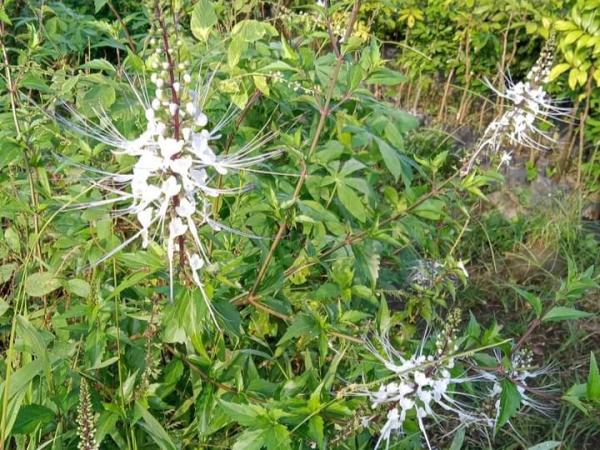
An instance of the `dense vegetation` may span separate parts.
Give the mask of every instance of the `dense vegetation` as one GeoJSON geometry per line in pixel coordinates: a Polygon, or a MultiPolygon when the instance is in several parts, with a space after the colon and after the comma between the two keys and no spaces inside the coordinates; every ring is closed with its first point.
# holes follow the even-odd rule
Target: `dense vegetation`
{"type": "Polygon", "coordinates": [[[0,0],[0,214],[1,218],[0,261],[0,449],[331,449],[596,449],[600,444],[599,300],[600,54],[600,0],[302,0],[99,0],[89,1],[0,0]]]}

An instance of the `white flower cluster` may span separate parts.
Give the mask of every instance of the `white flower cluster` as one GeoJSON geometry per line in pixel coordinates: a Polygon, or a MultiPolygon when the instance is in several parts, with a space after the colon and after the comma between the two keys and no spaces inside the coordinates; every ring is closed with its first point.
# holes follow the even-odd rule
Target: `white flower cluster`
{"type": "Polygon", "coordinates": [[[454,353],[458,348],[451,337],[443,333],[436,342],[436,352],[432,355],[423,355],[423,345],[417,353],[406,358],[393,348],[386,336],[380,336],[379,340],[385,356],[380,354],[372,343],[367,344],[369,349],[384,365],[387,369],[395,374],[393,381],[381,384],[378,390],[373,392],[369,391],[364,392],[370,399],[372,408],[377,408],[383,405],[388,407],[385,423],[380,431],[380,435],[375,448],[379,447],[384,440],[388,444],[393,433],[402,433],[405,420],[409,414],[414,414],[427,445],[431,449],[424,420],[429,417],[437,419],[438,415],[434,408],[438,407],[447,412],[455,414],[462,423],[470,423],[481,419],[477,414],[469,413],[465,404],[457,400],[458,392],[451,387],[471,380],[463,377],[453,377],[450,371],[455,363],[453,356],[443,356],[454,353]]]}
{"type": "MultiPolygon", "coordinates": [[[[510,360],[510,367],[499,372],[495,371],[479,371],[483,379],[492,383],[492,387],[487,395],[494,403],[494,408],[496,414],[494,419],[489,419],[489,427],[495,427],[500,413],[500,398],[503,389],[501,383],[502,379],[508,379],[514,384],[521,398],[521,403],[525,406],[529,407],[544,414],[548,414],[554,409],[552,404],[538,400],[530,395],[531,389],[528,385],[530,379],[535,379],[547,374],[552,370],[550,366],[544,366],[539,368],[535,368],[531,351],[523,349],[512,353],[510,360]]],[[[502,359],[500,353],[496,350],[495,355],[500,367],[502,363],[502,359]]],[[[543,388],[535,388],[540,393],[543,388]]]]}
{"type": "MultiPolygon", "coordinates": [[[[193,281],[201,291],[214,321],[212,309],[203,288],[199,271],[210,263],[206,249],[199,234],[199,227],[206,224],[215,231],[226,230],[235,231],[214,219],[211,213],[211,198],[223,195],[237,195],[246,191],[248,187],[226,188],[210,186],[212,180],[230,172],[251,167],[279,154],[278,151],[252,155],[256,149],[271,139],[273,135],[257,136],[236,152],[220,155],[215,152],[212,142],[220,138],[220,130],[235,116],[232,108],[211,129],[204,108],[214,74],[199,80],[194,90],[188,63],[175,63],[176,52],[169,45],[166,32],[158,30],[157,37],[151,38],[150,45],[156,47],[148,60],[148,65],[153,71],[150,77],[154,93],[151,98],[145,85],[141,91],[136,90],[133,82],[129,80],[132,89],[145,114],[147,127],[136,139],[127,139],[120,133],[104,111],[97,112],[103,120],[99,127],[69,108],[77,123],[62,119],[69,127],[112,147],[114,153],[128,155],[137,158],[130,173],[122,174],[103,173],[106,177],[97,185],[114,195],[110,198],[77,207],[84,208],[108,204],[128,202],[130,206],[120,210],[120,214],[134,215],[139,225],[139,231],[99,261],[103,261],[140,236],[144,248],[153,240],[166,245],[169,267],[171,300],[173,296],[173,267],[175,253],[179,253],[179,261],[189,268],[193,281]]],[[[181,40],[176,40],[176,47],[182,46],[181,40]]]]}
{"type": "Polygon", "coordinates": [[[557,142],[546,132],[539,128],[538,123],[550,123],[556,120],[562,120],[570,111],[566,108],[560,107],[543,88],[554,61],[555,45],[554,40],[550,39],[542,51],[538,60],[526,76],[526,80],[514,84],[509,78],[507,89],[503,92],[499,91],[491,83],[487,84],[498,96],[507,100],[511,105],[504,113],[489,124],[480,140],[474,153],[463,168],[462,173],[466,175],[482,153],[495,154],[505,147],[510,148],[503,152],[501,158],[499,166],[510,163],[512,156],[513,148],[521,146],[538,150],[548,150],[557,142]]]}

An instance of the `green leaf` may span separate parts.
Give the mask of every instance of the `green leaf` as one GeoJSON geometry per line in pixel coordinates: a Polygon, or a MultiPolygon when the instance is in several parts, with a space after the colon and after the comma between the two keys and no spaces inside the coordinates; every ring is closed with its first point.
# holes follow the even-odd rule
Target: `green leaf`
{"type": "Polygon", "coordinates": [[[396,149],[395,149],[382,139],[376,139],[379,149],[385,165],[394,177],[397,182],[402,173],[402,167],[399,155],[396,149]]]}
{"type": "Polygon", "coordinates": [[[0,299],[0,316],[1,318],[10,307],[8,303],[2,299],[0,299]]]}
{"type": "Polygon", "coordinates": [[[221,407],[227,416],[241,425],[246,426],[257,426],[261,421],[260,419],[266,415],[266,410],[258,405],[244,404],[229,402],[224,400],[220,400],[221,407]]]}
{"type": "Polygon", "coordinates": [[[35,72],[28,72],[19,83],[21,87],[28,89],[35,90],[45,93],[50,92],[50,89],[43,78],[35,72]]]}
{"type": "Polygon", "coordinates": [[[369,84],[376,84],[390,86],[397,85],[403,82],[407,79],[404,75],[398,72],[391,69],[384,67],[382,67],[377,69],[367,78],[366,82],[369,84]]]}
{"type": "Polygon", "coordinates": [[[513,290],[514,290],[530,304],[535,312],[538,319],[542,313],[542,305],[541,301],[539,297],[516,286],[512,286],[513,290]]]}
{"type": "Polygon", "coordinates": [[[361,222],[366,222],[366,211],[364,206],[359,196],[350,188],[346,185],[338,182],[337,187],[337,194],[339,199],[346,209],[355,217],[361,222]]]}
{"type": "Polygon", "coordinates": [[[54,419],[55,415],[53,411],[48,408],[41,405],[33,404],[29,404],[21,407],[13,426],[12,433],[17,434],[29,434],[34,432],[39,427],[43,427],[50,423],[54,419]]]}
{"type": "Polygon", "coordinates": [[[232,450],[260,450],[265,444],[265,431],[261,429],[254,430],[248,429],[243,432],[239,434],[234,445],[233,444],[232,450]]]}
{"type": "Polygon", "coordinates": [[[110,73],[114,73],[115,69],[113,65],[105,59],[95,59],[79,66],[80,69],[85,69],[102,70],[106,71],[110,73]]]}
{"type": "Polygon", "coordinates": [[[558,307],[554,307],[549,311],[542,317],[542,322],[546,322],[567,320],[571,320],[589,317],[593,315],[593,314],[575,309],[566,307],[556,306],[558,307]]]}
{"type": "Polygon", "coordinates": [[[192,33],[198,40],[205,41],[207,40],[213,26],[218,22],[218,18],[215,12],[213,4],[210,0],[199,0],[196,4],[192,12],[191,25],[191,29],[192,33]]]}
{"type": "Polygon", "coordinates": [[[563,63],[555,66],[550,72],[548,76],[549,81],[555,80],[557,78],[563,73],[569,69],[570,67],[571,66],[567,63],[563,63]]]}
{"type": "Polygon", "coordinates": [[[239,35],[245,42],[255,42],[266,36],[276,36],[279,34],[275,27],[265,22],[254,20],[242,20],[235,25],[231,32],[232,36],[239,35]]]}
{"type": "Polygon", "coordinates": [[[456,433],[453,439],[450,447],[449,450],[461,450],[462,447],[464,442],[465,436],[465,428],[464,426],[459,428],[459,429],[456,433]]]}
{"type": "Polygon", "coordinates": [[[54,273],[48,272],[39,272],[34,274],[29,275],[25,283],[25,292],[32,297],[41,297],[47,295],[60,287],[61,283],[54,273]]]}
{"type": "Polygon", "coordinates": [[[588,376],[586,390],[587,388],[587,396],[589,400],[594,401],[600,401],[600,375],[597,363],[593,351],[590,354],[590,364],[588,376]]]}
{"type": "Polygon", "coordinates": [[[578,28],[576,24],[570,21],[563,20],[559,20],[554,23],[554,28],[558,31],[570,31],[575,30],[578,28]]]}
{"type": "Polygon", "coordinates": [[[291,442],[289,433],[288,429],[284,426],[280,424],[276,424],[268,429],[264,436],[265,443],[267,450],[282,450],[291,449],[291,442]]]}
{"type": "Polygon", "coordinates": [[[108,0],[94,0],[95,10],[96,13],[99,12],[102,7],[108,3],[108,0]]]}
{"type": "Polygon", "coordinates": [[[501,381],[502,392],[500,398],[500,411],[497,423],[497,428],[501,427],[509,421],[520,408],[521,398],[516,386],[509,380],[505,379],[501,381]]]}
{"type": "Polygon", "coordinates": [[[85,109],[86,112],[90,114],[103,109],[107,109],[114,104],[116,97],[116,92],[111,86],[102,84],[96,84],[87,91],[83,97],[81,106],[85,109]]]}
{"type": "Polygon", "coordinates": [[[84,298],[88,298],[90,296],[91,288],[88,282],[84,280],[80,279],[72,279],[67,282],[67,291],[74,295],[84,298]]]}
{"type": "Polygon", "coordinates": [[[217,313],[217,317],[219,321],[223,326],[226,331],[233,335],[238,337],[242,334],[240,333],[241,325],[241,318],[238,309],[231,303],[227,301],[217,301],[212,303],[217,313]]]}
{"type": "Polygon", "coordinates": [[[1,284],[5,283],[11,279],[12,275],[18,267],[16,263],[9,263],[0,266],[0,284],[1,284]]]}
{"type": "Polygon", "coordinates": [[[27,386],[31,381],[34,378],[44,369],[45,362],[40,359],[37,359],[16,370],[12,375],[9,387],[9,397],[11,399],[20,393],[27,391],[27,386]]]}
{"type": "Polygon", "coordinates": [[[313,316],[306,314],[299,314],[288,328],[278,343],[280,345],[294,338],[306,335],[313,337],[317,336],[320,332],[320,328],[318,323],[313,316]]]}
{"type": "Polygon", "coordinates": [[[177,447],[160,423],[141,403],[137,402],[135,404],[135,413],[143,419],[138,423],[152,438],[155,444],[162,450],[177,450],[177,447]]]}
{"type": "Polygon", "coordinates": [[[260,76],[255,75],[253,78],[254,84],[257,89],[266,96],[269,96],[270,90],[269,92],[269,87],[265,76],[260,76]]]}
{"type": "Polygon", "coordinates": [[[577,68],[572,68],[570,71],[568,81],[569,87],[573,90],[575,89],[578,81],[579,71],[577,68]]]}

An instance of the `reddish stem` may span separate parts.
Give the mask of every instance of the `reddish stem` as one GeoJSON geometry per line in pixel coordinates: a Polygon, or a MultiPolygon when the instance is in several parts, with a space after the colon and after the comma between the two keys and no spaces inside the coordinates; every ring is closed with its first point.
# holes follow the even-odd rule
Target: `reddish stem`
{"type": "MultiPolygon", "coordinates": [[[[168,65],[167,69],[169,77],[169,81],[171,89],[172,103],[178,106],[173,115],[173,120],[174,138],[179,141],[180,137],[180,118],[179,113],[180,101],[175,86],[175,76],[173,60],[169,51],[170,49],[167,30],[159,3],[156,1],[156,17],[162,32],[163,49],[165,53],[168,65]]],[[[175,159],[177,155],[173,155],[173,159],[175,159]]]]}

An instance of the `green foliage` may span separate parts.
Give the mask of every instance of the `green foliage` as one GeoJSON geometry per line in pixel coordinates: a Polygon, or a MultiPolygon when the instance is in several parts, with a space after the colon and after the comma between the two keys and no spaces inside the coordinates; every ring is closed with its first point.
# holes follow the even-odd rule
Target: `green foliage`
{"type": "MultiPolygon", "coordinates": [[[[500,32],[506,28],[511,6],[484,1],[469,20],[466,2],[412,2],[399,9],[396,1],[366,2],[360,14],[381,10],[373,25],[429,56],[417,58],[407,50],[397,58],[403,72],[385,64],[379,40],[367,33],[364,17],[350,32],[348,40],[330,42],[327,19],[343,29],[351,18],[352,1],[333,2],[328,10],[296,1],[289,15],[276,9],[282,2],[194,0],[168,2],[178,13],[179,58],[190,63],[194,79],[214,77],[204,107],[212,126],[235,109],[239,114],[224,124],[212,146],[217,154],[234,153],[260,135],[272,135],[264,150],[281,150],[283,155],[252,170],[214,178],[222,188],[254,187],[243,195],[210,198],[213,215],[225,226],[219,231],[205,225],[199,232],[213,263],[203,272],[203,284],[218,319],[214,326],[201,293],[185,270],[177,270],[171,304],[166,249],[153,242],[146,249],[134,241],[97,266],[95,262],[136,235],[137,222],[128,215],[114,215],[95,182],[106,173],[128,173],[136,161],[129,155],[113,154],[108,144],[60,123],[57,116],[73,120],[72,106],[92,125],[110,119],[120,134],[131,140],[145,128],[145,118],[129,84],[144,83],[153,58],[148,53],[148,28],[157,20],[151,3],[124,1],[6,2],[0,10],[3,48],[9,61],[0,84],[0,211],[0,336],[4,350],[0,370],[0,439],[7,448],[78,448],[82,405],[87,401],[99,448],[179,449],[217,446],[236,449],[373,448],[386,417],[351,390],[358,384],[377,388],[391,375],[364,345],[373,335],[389,333],[394,346],[408,354],[435,346],[421,337],[425,330],[444,330],[451,307],[460,307],[468,323],[457,339],[478,366],[502,369],[492,350],[510,356],[510,340],[518,341],[532,319],[541,327],[568,327],[566,320],[596,317],[583,300],[598,284],[592,261],[572,261],[565,277],[548,292],[528,285],[505,290],[527,302],[518,329],[469,307],[467,263],[477,268],[489,243],[507,251],[526,234],[526,225],[488,218],[489,238],[475,229],[475,212],[498,174],[456,175],[462,154],[442,133],[418,129],[420,121],[379,96],[421,75],[456,69],[461,83],[467,74],[455,49],[465,37],[466,23],[474,44],[473,70],[483,76],[494,72],[500,32]],[[429,261],[435,270],[425,284],[417,280],[414,269],[429,261]],[[89,209],[73,209],[74,205],[101,201],[89,209]],[[86,381],[90,392],[89,403],[81,392],[86,381]],[[372,417],[370,426],[361,425],[361,417],[372,417]]],[[[564,402],[590,414],[598,405],[600,380],[593,352],[586,383],[575,385],[563,395],[564,402]]],[[[505,376],[496,428],[518,426],[523,402],[516,384],[505,376]]],[[[432,429],[436,445],[458,449],[482,437],[463,427],[450,439],[442,428],[432,429]]],[[[421,448],[417,417],[406,418],[406,448],[421,448]]],[[[538,15],[530,4],[520,18],[524,21],[538,15]]],[[[497,431],[498,447],[515,445],[497,431]]],[[[466,393],[485,395],[466,382],[466,393]]],[[[153,95],[154,86],[147,82],[145,95],[153,95]]],[[[531,55],[523,53],[523,66],[531,55]]]]}

